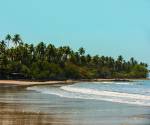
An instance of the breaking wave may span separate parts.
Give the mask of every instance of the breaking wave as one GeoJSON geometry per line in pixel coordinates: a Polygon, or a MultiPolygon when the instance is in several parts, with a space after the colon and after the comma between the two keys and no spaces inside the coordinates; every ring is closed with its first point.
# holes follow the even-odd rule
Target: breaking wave
{"type": "Polygon", "coordinates": [[[51,94],[56,95],[61,97],[72,98],[89,99],[99,100],[115,102],[122,103],[133,104],[146,106],[150,106],[150,97],[149,95],[145,95],[138,93],[138,94],[133,93],[121,92],[112,91],[104,90],[100,90],[92,88],[88,88],[89,86],[87,85],[86,87],[82,87],[74,85],[66,85],[68,86],[54,87],[50,87],[46,88],[42,87],[29,87],[28,90],[36,90],[34,91],[40,92],[46,94],[51,94]]]}

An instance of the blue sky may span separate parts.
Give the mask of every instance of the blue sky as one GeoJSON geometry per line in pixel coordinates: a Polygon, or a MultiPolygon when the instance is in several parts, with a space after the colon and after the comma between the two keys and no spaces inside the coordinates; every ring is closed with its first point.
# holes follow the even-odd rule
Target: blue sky
{"type": "Polygon", "coordinates": [[[150,45],[150,0],[0,0],[0,34],[1,38],[5,36],[8,33],[12,34],[17,33],[21,34],[24,40],[29,43],[32,42],[36,43],[40,41],[44,41],[48,43],[52,43],[57,46],[64,45],[69,45],[75,50],[81,46],[85,48],[88,53],[92,54],[96,54],[116,57],[119,55],[123,55],[127,59],[134,56],[137,60],[146,62],[150,64],[150,49],[149,51],[150,45]]]}

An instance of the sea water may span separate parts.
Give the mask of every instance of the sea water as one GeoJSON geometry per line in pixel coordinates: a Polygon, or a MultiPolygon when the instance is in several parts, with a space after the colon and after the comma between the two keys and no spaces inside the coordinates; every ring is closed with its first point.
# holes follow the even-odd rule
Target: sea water
{"type": "Polygon", "coordinates": [[[41,93],[46,94],[51,94],[56,95],[60,97],[66,98],[70,98],[89,99],[99,100],[115,102],[120,103],[132,104],[133,105],[150,106],[150,81],[148,80],[137,80],[139,81],[129,82],[81,82],[69,85],[62,85],[57,87],[47,86],[39,86],[29,87],[26,89],[30,90],[34,90],[41,93]]]}

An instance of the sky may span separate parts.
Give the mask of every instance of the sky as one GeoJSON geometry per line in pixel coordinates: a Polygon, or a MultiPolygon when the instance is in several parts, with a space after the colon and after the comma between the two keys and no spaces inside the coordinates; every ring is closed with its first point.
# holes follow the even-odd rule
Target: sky
{"type": "Polygon", "coordinates": [[[19,33],[22,37],[27,43],[36,43],[43,41],[47,43],[51,43],[57,46],[65,45],[69,45],[72,49],[76,50],[82,46],[85,48],[87,53],[94,54],[117,57],[119,55],[123,55],[127,59],[133,57],[139,61],[147,62],[150,66],[150,0],[0,0],[0,38],[2,39],[7,33],[12,34],[19,33]]]}

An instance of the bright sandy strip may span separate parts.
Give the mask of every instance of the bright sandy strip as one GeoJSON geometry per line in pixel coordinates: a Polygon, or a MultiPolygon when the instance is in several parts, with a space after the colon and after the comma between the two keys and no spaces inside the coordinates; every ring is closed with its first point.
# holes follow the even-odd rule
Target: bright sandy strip
{"type": "MultiPolygon", "coordinates": [[[[56,84],[65,83],[69,83],[84,82],[105,82],[118,81],[115,79],[95,79],[87,80],[89,79],[85,79],[83,80],[71,80],[57,81],[32,81],[18,80],[0,80],[0,84],[5,84],[20,85],[37,85],[52,84],[56,84]]],[[[130,82],[128,81],[141,80],[139,79],[119,79],[119,81],[124,81],[125,82],[127,81],[130,82]]],[[[142,80],[150,80],[148,79],[141,79],[142,80]]]]}
{"type": "Polygon", "coordinates": [[[71,80],[61,81],[43,81],[45,82],[41,81],[43,82],[38,81],[40,82],[32,81],[28,81],[14,80],[0,80],[0,84],[6,84],[19,85],[24,85],[22,86],[27,85],[40,85],[44,84],[42,85],[47,84],[54,84],[65,83],[69,83],[76,82],[71,80]]]}
{"type": "Polygon", "coordinates": [[[83,82],[105,82],[106,81],[107,82],[115,80],[116,79],[94,79],[88,80],[89,79],[85,80],[66,80],[62,81],[64,80],[60,81],[56,81],[58,80],[52,81],[30,81],[26,80],[28,81],[22,80],[0,80],[0,84],[5,84],[20,85],[37,85],[52,84],[66,83],[70,83],[83,82]]]}

